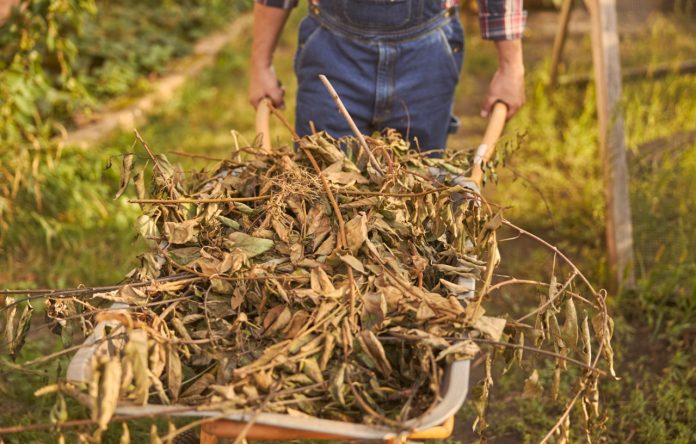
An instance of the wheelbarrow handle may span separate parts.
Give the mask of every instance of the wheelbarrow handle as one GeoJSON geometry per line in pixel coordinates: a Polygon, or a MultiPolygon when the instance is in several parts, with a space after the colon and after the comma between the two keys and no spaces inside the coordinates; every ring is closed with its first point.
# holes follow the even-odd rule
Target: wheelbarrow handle
{"type": "Polygon", "coordinates": [[[498,100],[494,105],[490,115],[489,121],[482,141],[477,150],[474,159],[472,172],[470,179],[476,183],[480,188],[483,177],[483,171],[482,166],[489,161],[495,151],[495,146],[503,131],[505,124],[507,115],[508,107],[504,102],[498,100]]]}
{"type": "Polygon", "coordinates": [[[270,127],[269,123],[272,103],[270,99],[266,97],[259,102],[256,111],[256,118],[255,125],[256,135],[261,134],[262,140],[261,139],[262,147],[265,151],[271,151],[272,147],[271,144],[270,127]]]}

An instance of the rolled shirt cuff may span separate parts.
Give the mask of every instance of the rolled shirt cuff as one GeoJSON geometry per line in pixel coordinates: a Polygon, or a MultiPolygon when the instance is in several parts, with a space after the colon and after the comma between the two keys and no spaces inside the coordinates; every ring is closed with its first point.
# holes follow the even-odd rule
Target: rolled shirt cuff
{"type": "Polygon", "coordinates": [[[268,7],[272,7],[284,9],[290,9],[296,7],[298,3],[298,0],[255,0],[257,4],[260,4],[268,7]]]}
{"type": "Polygon", "coordinates": [[[525,27],[527,16],[527,10],[506,14],[479,13],[479,19],[482,39],[490,40],[516,40],[522,38],[525,27]]]}

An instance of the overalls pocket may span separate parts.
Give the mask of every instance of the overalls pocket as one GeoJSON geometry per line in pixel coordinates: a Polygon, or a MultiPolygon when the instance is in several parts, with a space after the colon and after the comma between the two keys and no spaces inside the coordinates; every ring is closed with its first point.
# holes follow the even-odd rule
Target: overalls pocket
{"type": "Polygon", "coordinates": [[[319,22],[310,16],[306,16],[302,21],[299,28],[297,49],[294,58],[293,66],[295,74],[298,75],[303,62],[305,51],[308,46],[322,28],[319,22]]]}
{"type": "Polygon", "coordinates": [[[343,18],[351,25],[371,30],[379,30],[392,31],[409,23],[413,17],[412,4],[412,0],[343,0],[342,11],[343,18]]]}
{"type": "Polygon", "coordinates": [[[451,62],[452,72],[456,79],[458,79],[462,68],[464,57],[464,34],[462,26],[459,20],[455,18],[450,21],[447,25],[443,26],[440,30],[443,40],[443,44],[451,62]]]}

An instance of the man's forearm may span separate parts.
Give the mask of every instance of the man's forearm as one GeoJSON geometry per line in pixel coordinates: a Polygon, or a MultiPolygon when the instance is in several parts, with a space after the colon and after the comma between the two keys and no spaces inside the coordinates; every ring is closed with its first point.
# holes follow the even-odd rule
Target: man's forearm
{"type": "Polygon", "coordinates": [[[251,60],[251,65],[260,68],[267,68],[271,66],[274,52],[278,41],[291,10],[265,6],[258,3],[254,5],[254,20],[252,37],[251,60]]]}
{"type": "Polygon", "coordinates": [[[486,116],[491,110],[496,101],[501,101],[508,105],[508,118],[515,114],[525,101],[524,82],[524,70],[522,44],[521,39],[510,39],[508,40],[499,40],[495,41],[496,48],[498,53],[498,67],[492,79],[487,93],[482,105],[482,115],[486,116]]]}
{"type": "Polygon", "coordinates": [[[495,42],[498,54],[498,65],[501,70],[509,70],[524,73],[524,67],[522,45],[522,41],[518,39],[516,40],[500,40],[495,42]]]}

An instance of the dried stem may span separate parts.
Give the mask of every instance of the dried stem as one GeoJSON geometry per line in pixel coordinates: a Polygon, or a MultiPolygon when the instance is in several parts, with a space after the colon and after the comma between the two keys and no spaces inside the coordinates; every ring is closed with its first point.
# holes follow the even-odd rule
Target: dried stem
{"type": "Polygon", "coordinates": [[[331,84],[327,77],[323,75],[318,75],[321,81],[329,92],[337,107],[340,113],[348,123],[351,129],[360,142],[362,147],[366,152],[369,158],[372,167],[382,175],[384,175],[384,172],[368,145],[365,139],[342,102],[339,96],[331,84]]]}
{"type": "MultiPolygon", "coordinates": [[[[538,281],[512,278],[507,280],[499,282],[489,288],[487,293],[489,294],[496,290],[509,285],[534,285],[538,286],[549,287],[550,285],[549,283],[538,281]]],[[[579,300],[591,306],[596,309],[600,308],[594,303],[574,292],[570,291],[565,292],[570,295],[574,298],[579,300]]],[[[500,243],[501,241],[497,241],[500,243]]]]}
{"type": "Polygon", "coordinates": [[[176,156],[207,160],[212,161],[216,161],[221,162],[228,161],[228,159],[219,158],[200,154],[196,154],[177,151],[169,151],[167,152],[176,156]]]}
{"type": "MultiPolygon", "coordinates": [[[[154,163],[154,167],[160,175],[166,180],[164,173],[157,159],[154,155],[152,151],[147,143],[140,134],[137,129],[134,129],[134,132],[137,139],[145,149],[148,155],[154,163]]],[[[170,195],[174,195],[173,189],[172,185],[168,183],[170,186],[170,195]]]]}
{"type": "Polygon", "coordinates": [[[129,200],[129,203],[142,204],[152,204],[175,205],[186,203],[201,204],[220,203],[249,202],[265,200],[271,197],[264,194],[264,196],[241,197],[223,198],[201,199],[192,199],[188,198],[176,199],[135,199],[129,200]]]}
{"type": "Polygon", "coordinates": [[[554,434],[558,428],[562,425],[566,418],[570,413],[575,404],[578,400],[580,396],[584,391],[584,382],[582,382],[580,387],[575,395],[569,402],[566,408],[563,413],[559,418],[556,423],[548,432],[540,442],[540,444],[545,444],[554,434]]]}
{"type": "Polygon", "coordinates": [[[421,197],[426,195],[438,193],[447,191],[453,187],[444,187],[442,188],[413,193],[397,193],[381,192],[363,191],[341,190],[336,190],[338,194],[353,195],[378,196],[381,197],[389,197],[408,198],[421,197]]]}
{"type": "Polygon", "coordinates": [[[25,294],[32,294],[29,297],[16,301],[1,308],[1,311],[23,302],[49,297],[54,298],[58,298],[71,297],[81,295],[92,295],[96,293],[108,292],[120,289],[128,285],[132,287],[137,288],[163,283],[183,281],[189,279],[197,279],[193,274],[185,273],[146,281],[111,286],[93,287],[76,288],[56,290],[0,290],[0,295],[25,294]]]}
{"type": "Polygon", "coordinates": [[[586,369],[604,376],[607,373],[598,368],[586,364],[581,361],[557,353],[542,349],[513,343],[491,340],[480,338],[470,338],[468,339],[474,342],[498,346],[503,346],[508,348],[519,349],[562,360],[569,362],[586,369]]]}

